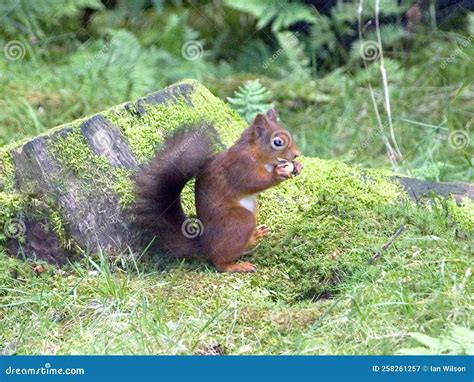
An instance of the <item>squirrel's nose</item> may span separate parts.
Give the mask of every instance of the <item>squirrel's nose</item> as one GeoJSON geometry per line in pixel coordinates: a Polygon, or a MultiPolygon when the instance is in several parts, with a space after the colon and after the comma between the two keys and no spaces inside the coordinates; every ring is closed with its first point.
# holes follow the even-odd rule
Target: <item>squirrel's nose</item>
{"type": "Polygon", "coordinates": [[[299,150],[295,150],[293,153],[294,155],[294,159],[302,154],[301,153],[299,150]]]}

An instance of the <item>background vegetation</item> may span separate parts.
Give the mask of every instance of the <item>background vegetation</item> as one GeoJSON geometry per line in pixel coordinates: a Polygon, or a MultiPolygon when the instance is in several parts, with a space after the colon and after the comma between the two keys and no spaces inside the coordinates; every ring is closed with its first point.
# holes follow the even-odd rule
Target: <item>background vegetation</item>
{"type": "Polygon", "coordinates": [[[271,93],[269,99],[279,108],[284,122],[292,130],[306,155],[339,159],[364,166],[377,167],[391,166],[398,172],[427,179],[468,181],[472,179],[473,89],[473,15],[456,14],[438,21],[435,12],[425,11],[423,22],[408,30],[404,14],[411,2],[381,1],[380,34],[390,100],[393,130],[402,157],[395,160],[387,155],[387,141],[391,140],[380,65],[381,52],[369,52],[364,64],[360,50],[377,41],[375,22],[375,0],[364,1],[361,19],[362,39],[358,38],[358,1],[341,2],[322,14],[300,3],[279,0],[257,1],[121,1],[109,10],[98,0],[73,0],[26,2],[7,0],[0,5],[3,17],[0,41],[7,54],[0,62],[1,144],[36,134],[49,128],[137,97],[184,78],[197,78],[224,100],[247,80],[258,79],[271,93]],[[369,85],[380,114],[380,122],[377,121],[369,85]]]}
{"type": "MultiPolygon", "coordinates": [[[[339,160],[355,166],[381,168],[409,176],[438,181],[472,181],[474,174],[474,90],[473,85],[474,15],[460,12],[441,18],[433,1],[415,26],[405,15],[412,2],[383,0],[377,17],[377,1],[340,1],[333,7],[318,11],[298,1],[281,0],[151,1],[109,1],[105,7],[99,0],[44,0],[33,2],[10,0],[0,2],[1,28],[0,35],[0,146],[33,136],[56,126],[138,97],[184,78],[196,78],[222,99],[227,99],[247,120],[274,102],[285,125],[290,129],[305,155],[339,160]]],[[[162,274],[127,257],[111,263],[100,253],[63,272],[45,264],[28,264],[0,255],[0,348],[7,353],[260,353],[473,353],[471,267],[473,238],[446,220],[447,211],[441,202],[433,207],[434,214],[407,209],[405,218],[416,228],[400,242],[383,268],[358,269],[330,295],[315,299],[274,298],[265,286],[281,284],[267,271],[258,276],[216,275],[213,270],[186,263],[162,274]]],[[[399,222],[400,216],[385,210],[366,226],[375,226],[382,215],[384,222],[399,222]]],[[[264,261],[273,262],[271,249],[282,244],[275,242],[262,247],[264,261]]],[[[379,238],[366,252],[372,252],[387,240],[379,238]]]]}

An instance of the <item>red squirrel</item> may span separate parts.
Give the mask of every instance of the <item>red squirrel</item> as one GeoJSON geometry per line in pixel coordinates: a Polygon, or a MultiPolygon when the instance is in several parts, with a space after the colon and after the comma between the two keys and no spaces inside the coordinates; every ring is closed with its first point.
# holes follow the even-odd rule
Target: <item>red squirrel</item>
{"type": "Polygon", "coordinates": [[[282,127],[275,110],[271,109],[265,114],[258,114],[251,125],[245,129],[233,146],[217,154],[213,154],[217,141],[217,135],[212,126],[207,124],[195,125],[176,133],[168,139],[153,159],[139,170],[136,181],[136,199],[135,218],[141,233],[148,240],[154,237],[159,250],[180,258],[200,257],[210,260],[219,272],[254,272],[257,268],[249,262],[237,262],[247,248],[266,236],[270,232],[265,225],[256,227],[258,208],[256,197],[258,193],[276,185],[289,178],[300,173],[302,165],[294,160],[300,153],[287,130],[282,127]],[[180,197],[183,187],[195,176],[195,197],[198,225],[192,235],[186,234],[185,227],[189,220],[182,209],[180,197]]]}

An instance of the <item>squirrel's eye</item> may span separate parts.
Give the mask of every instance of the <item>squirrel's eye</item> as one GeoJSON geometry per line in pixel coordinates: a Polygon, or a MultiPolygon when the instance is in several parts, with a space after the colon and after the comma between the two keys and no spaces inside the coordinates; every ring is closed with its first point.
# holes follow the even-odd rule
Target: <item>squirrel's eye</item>
{"type": "Polygon", "coordinates": [[[277,136],[272,139],[272,145],[275,147],[282,147],[284,144],[283,140],[279,137],[277,136]]]}

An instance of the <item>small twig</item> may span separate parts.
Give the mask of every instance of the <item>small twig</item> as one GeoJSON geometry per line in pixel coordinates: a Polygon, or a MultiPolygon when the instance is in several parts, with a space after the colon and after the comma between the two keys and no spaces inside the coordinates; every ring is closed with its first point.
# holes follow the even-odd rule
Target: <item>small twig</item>
{"type": "Polygon", "coordinates": [[[376,252],[368,261],[368,264],[371,264],[381,256],[381,253],[389,248],[395,240],[403,231],[405,227],[403,223],[397,230],[387,243],[384,244],[381,249],[376,252]]]}

